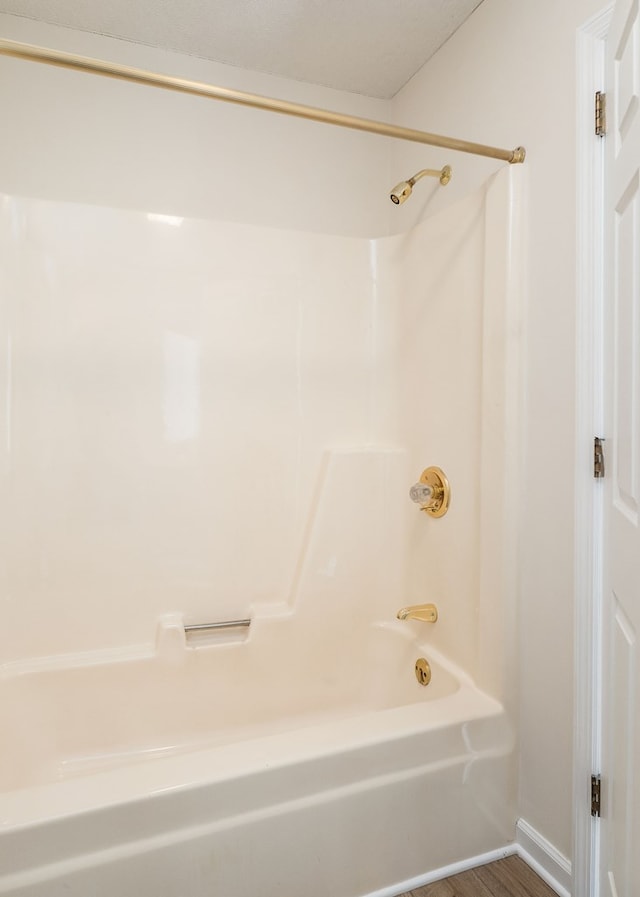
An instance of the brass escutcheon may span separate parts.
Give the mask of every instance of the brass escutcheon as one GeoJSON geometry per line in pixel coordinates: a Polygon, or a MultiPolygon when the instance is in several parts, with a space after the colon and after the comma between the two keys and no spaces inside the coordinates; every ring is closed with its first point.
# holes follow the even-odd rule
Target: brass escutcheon
{"type": "Polygon", "coordinates": [[[433,490],[432,497],[429,502],[421,506],[421,509],[431,516],[437,518],[444,516],[447,512],[449,508],[451,491],[448,479],[440,467],[432,466],[423,471],[420,477],[420,482],[428,486],[433,490]]]}
{"type": "Polygon", "coordinates": [[[418,682],[423,686],[427,686],[431,680],[431,669],[428,661],[424,658],[419,658],[415,664],[415,674],[418,682]]]}

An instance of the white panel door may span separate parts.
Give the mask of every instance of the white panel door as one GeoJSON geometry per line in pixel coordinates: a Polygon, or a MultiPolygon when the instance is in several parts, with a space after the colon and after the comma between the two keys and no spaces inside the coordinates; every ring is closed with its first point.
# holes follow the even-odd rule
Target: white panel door
{"type": "Polygon", "coordinates": [[[638,638],[640,634],[640,126],[640,22],[637,0],[617,0],[607,43],[607,118],[606,220],[608,273],[605,296],[605,402],[607,410],[605,532],[603,616],[602,803],[600,870],[600,897],[640,897],[640,674],[638,660],[638,638]]]}

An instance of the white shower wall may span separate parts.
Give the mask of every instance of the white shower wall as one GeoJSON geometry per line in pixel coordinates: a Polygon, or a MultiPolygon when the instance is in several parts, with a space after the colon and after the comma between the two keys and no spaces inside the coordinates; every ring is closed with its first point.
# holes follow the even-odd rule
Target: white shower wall
{"type": "Polygon", "coordinates": [[[405,234],[378,241],[382,269],[386,272],[388,295],[393,310],[391,355],[394,392],[391,403],[394,416],[393,440],[407,449],[409,473],[415,483],[426,466],[435,465],[443,468],[453,488],[450,512],[440,520],[430,520],[407,501],[408,568],[406,604],[435,602],[441,615],[431,637],[447,654],[476,675],[477,602],[479,583],[480,444],[482,412],[482,340],[485,305],[484,274],[486,192],[481,188],[443,214],[429,219],[405,234]],[[461,554],[465,564],[454,561],[461,554]]]}
{"type": "Polygon", "coordinates": [[[4,630],[2,659],[115,646],[148,640],[160,612],[183,611],[195,622],[245,616],[253,603],[287,601],[324,449],[378,442],[382,409],[375,393],[377,353],[370,247],[366,241],[74,205],[3,198],[1,255],[8,303],[4,325],[3,452],[9,505],[7,579],[15,626],[4,630]]]}
{"type": "MultiPolygon", "coordinates": [[[[483,485],[483,414],[506,406],[501,392],[486,396],[486,379],[505,371],[485,356],[486,332],[503,318],[499,277],[487,289],[486,266],[505,269],[507,248],[499,234],[508,227],[511,183],[506,175],[403,236],[372,241],[4,196],[0,205],[0,268],[4,273],[2,335],[2,484],[5,605],[13,626],[1,630],[1,662],[152,643],[159,616],[178,612],[190,623],[242,617],[259,608],[296,609],[296,590],[317,512],[326,527],[326,505],[345,534],[331,549],[327,562],[304,574],[320,578],[327,605],[351,626],[370,616],[393,619],[397,608],[409,602],[435,601],[441,612],[433,643],[504,699],[501,661],[481,646],[481,608],[502,619],[509,597],[504,576],[484,607],[480,559],[483,485]],[[432,521],[409,502],[407,489],[430,463],[443,467],[452,482],[453,500],[448,516],[432,521]],[[376,546],[361,582],[331,605],[331,583],[368,538],[376,546]],[[358,454],[389,451],[385,468],[358,464],[358,454]],[[378,520],[370,513],[392,481],[389,510],[378,520]],[[329,451],[337,460],[326,474],[329,451]],[[389,482],[374,479],[377,468],[389,482]]],[[[500,504],[485,518],[493,530],[505,523],[500,504]]]]}

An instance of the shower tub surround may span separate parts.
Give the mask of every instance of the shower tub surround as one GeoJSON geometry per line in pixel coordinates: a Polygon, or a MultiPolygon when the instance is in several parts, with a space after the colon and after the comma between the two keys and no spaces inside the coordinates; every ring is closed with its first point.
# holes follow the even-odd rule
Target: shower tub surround
{"type": "Polygon", "coordinates": [[[361,897],[505,846],[514,836],[513,609],[515,602],[518,367],[518,178],[507,169],[480,191],[402,236],[365,241],[4,197],[0,201],[0,258],[7,301],[2,312],[2,536],[8,549],[1,588],[12,626],[0,631],[0,706],[6,735],[0,748],[0,893],[29,897],[152,893],[159,897],[293,893],[361,897]],[[452,506],[445,519],[430,520],[409,502],[407,490],[429,463],[443,467],[452,483],[452,506]],[[400,606],[428,601],[438,605],[437,624],[394,620],[400,606]],[[185,636],[185,625],[247,617],[250,628],[185,636]],[[423,688],[413,673],[421,655],[432,665],[432,682],[423,688]]]}

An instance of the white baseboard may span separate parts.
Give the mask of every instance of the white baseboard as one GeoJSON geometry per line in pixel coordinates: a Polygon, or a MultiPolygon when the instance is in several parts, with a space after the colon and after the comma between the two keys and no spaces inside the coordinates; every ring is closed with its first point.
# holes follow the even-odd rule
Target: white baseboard
{"type": "Polygon", "coordinates": [[[519,819],[516,826],[516,853],[561,897],[571,897],[572,871],[571,862],[563,855],[545,838],[524,820],[519,819]]]}
{"type": "Polygon", "coordinates": [[[510,844],[504,847],[438,869],[366,895],[366,897],[394,897],[417,888],[469,870],[476,867],[484,865],[517,853],[518,849],[516,844],[510,844]]]}
{"type": "Polygon", "coordinates": [[[571,897],[571,883],[572,873],[571,862],[525,820],[519,819],[516,826],[516,842],[490,852],[470,858],[396,884],[369,894],[365,897],[393,897],[423,886],[515,854],[519,856],[561,897],[571,897]]]}

